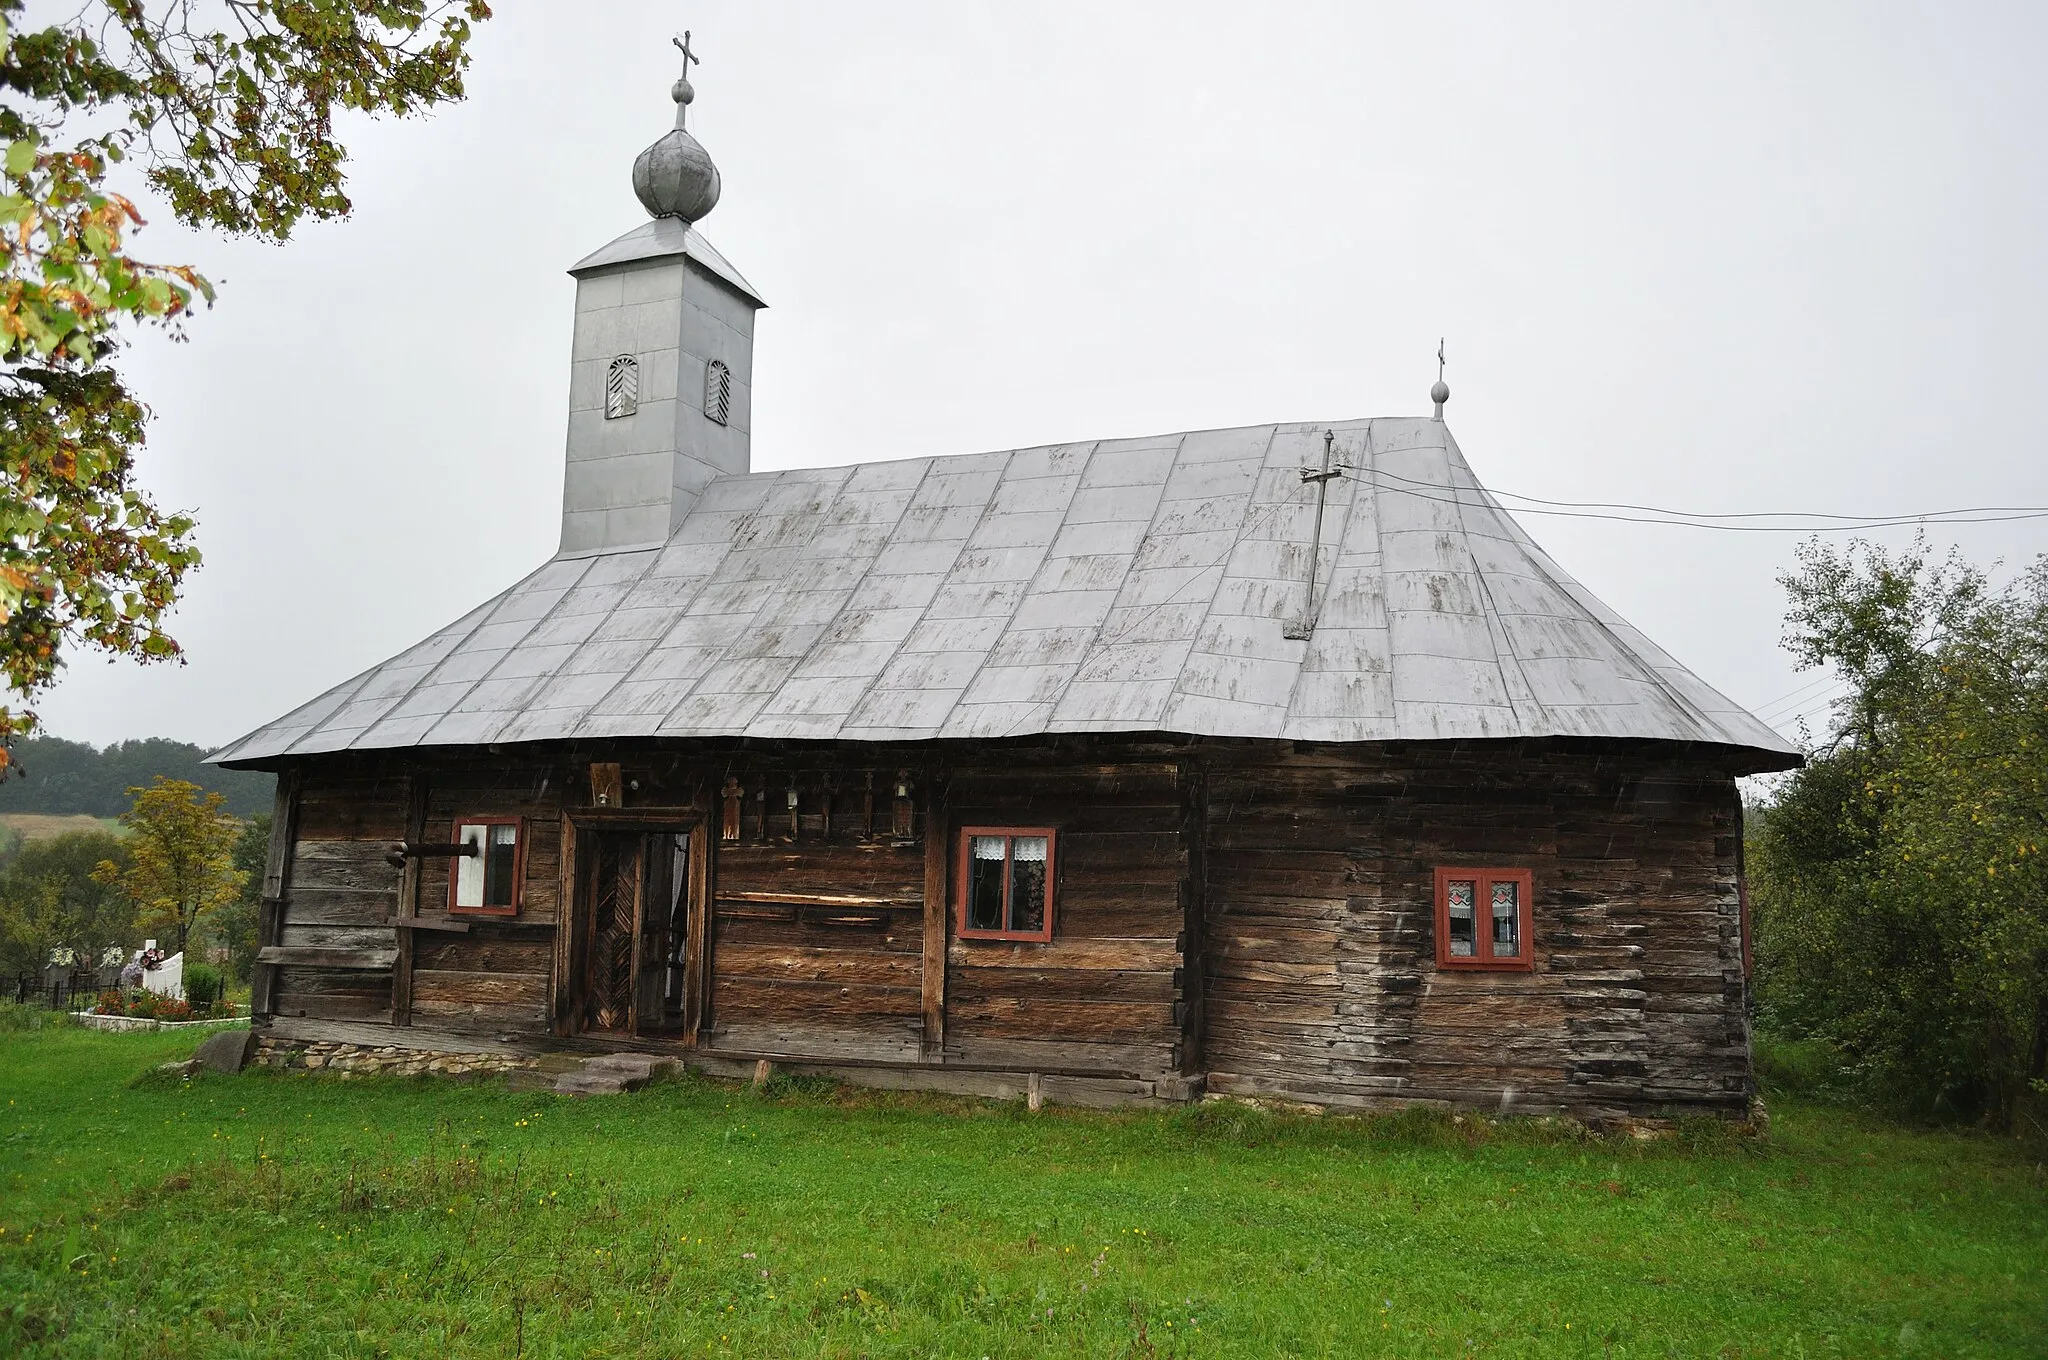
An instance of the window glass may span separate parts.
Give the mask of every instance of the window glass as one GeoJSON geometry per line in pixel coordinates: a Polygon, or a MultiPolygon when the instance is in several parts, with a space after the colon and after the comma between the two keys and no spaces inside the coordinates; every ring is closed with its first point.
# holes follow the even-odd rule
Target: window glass
{"type": "Polygon", "coordinates": [[[1046,878],[1048,842],[1046,837],[1020,836],[1012,839],[1011,878],[1011,918],[1008,929],[1017,932],[1038,932],[1044,930],[1046,905],[1046,878]]]}
{"type": "Polygon", "coordinates": [[[486,827],[479,824],[464,824],[457,828],[456,843],[477,847],[475,853],[456,857],[453,862],[456,877],[454,899],[455,907],[480,908],[485,905],[485,889],[486,867],[482,849],[486,827]]]}
{"type": "Polygon", "coordinates": [[[517,881],[518,825],[510,822],[469,822],[456,824],[454,841],[475,848],[473,853],[454,857],[450,869],[452,885],[451,908],[511,911],[517,904],[517,881]]]}
{"type": "Polygon", "coordinates": [[[972,836],[970,842],[970,855],[968,871],[966,919],[969,929],[999,931],[1003,929],[1004,872],[1006,860],[1007,838],[1000,836],[972,836]]]}
{"type": "Polygon", "coordinates": [[[483,857],[483,906],[509,909],[514,903],[517,827],[510,824],[496,824],[488,826],[483,857]]]}
{"type": "Polygon", "coordinates": [[[1454,957],[1474,957],[1476,952],[1475,903],[1477,885],[1475,880],[1450,880],[1446,886],[1449,923],[1449,954],[1454,957]]]}
{"type": "Polygon", "coordinates": [[[1492,952],[1495,957],[1516,957],[1519,953],[1519,883],[1510,881],[1494,881],[1491,886],[1492,922],[1492,952]]]}

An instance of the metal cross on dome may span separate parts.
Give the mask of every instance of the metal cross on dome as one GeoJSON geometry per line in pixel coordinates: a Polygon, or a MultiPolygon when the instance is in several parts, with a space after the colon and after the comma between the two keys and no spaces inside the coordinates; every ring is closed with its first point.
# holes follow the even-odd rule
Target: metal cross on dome
{"type": "Polygon", "coordinates": [[[701,64],[701,59],[691,49],[691,32],[686,30],[680,37],[672,37],[672,42],[682,54],[683,64],[681,73],[673,88],[673,96],[677,105],[677,125],[679,129],[685,126],[688,107],[694,99],[694,90],[688,78],[691,64],[701,64]]]}

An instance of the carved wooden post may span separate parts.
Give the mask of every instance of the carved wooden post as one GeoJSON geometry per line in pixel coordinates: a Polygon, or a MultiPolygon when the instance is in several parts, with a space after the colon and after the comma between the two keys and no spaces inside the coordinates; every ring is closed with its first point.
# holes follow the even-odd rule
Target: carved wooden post
{"type": "Polygon", "coordinates": [[[580,989],[576,973],[580,956],[576,946],[578,933],[584,926],[583,907],[579,900],[578,830],[568,808],[564,806],[560,816],[558,898],[553,965],[551,1006],[554,1034],[566,1038],[577,1029],[576,1006],[580,989]]]}
{"type": "Polygon", "coordinates": [[[737,778],[728,775],[721,790],[722,810],[720,829],[720,841],[728,843],[737,843],[741,838],[741,803],[744,793],[737,778]]]}
{"type": "Polygon", "coordinates": [[[908,770],[899,770],[896,775],[892,808],[892,836],[899,841],[909,841],[914,839],[914,804],[912,798],[913,784],[908,770]]]}
{"type": "Polygon", "coordinates": [[[682,1019],[685,1045],[695,1047],[706,1019],[709,973],[709,924],[714,909],[713,886],[715,880],[714,847],[707,828],[701,822],[690,832],[688,900],[684,958],[682,1019]]]}
{"type": "Polygon", "coordinates": [[[925,825],[921,997],[922,1038],[921,1055],[925,1061],[935,1062],[943,1060],[949,907],[948,896],[948,822],[943,785],[935,779],[928,788],[925,825]]]}

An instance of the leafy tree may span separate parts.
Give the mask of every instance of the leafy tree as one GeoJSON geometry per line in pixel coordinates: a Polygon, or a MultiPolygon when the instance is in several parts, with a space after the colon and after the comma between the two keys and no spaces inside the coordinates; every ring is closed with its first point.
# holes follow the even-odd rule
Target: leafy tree
{"type": "MultiPolygon", "coordinates": [[[[282,242],[302,219],[346,216],[345,149],[331,134],[337,109],[406,116],[461,96],[473,24],[490,16],[484,0],[230,0],[215,9],[183,0],[88,0],[57,22],[23,28],[25,0],[0,0],[0,450],[0,673],[26,704],[53,683],[67,646],[83,645],[147,661],[176,658],[179,646],[163,626],[185,574],[200,561],[189,516],[163,513],[135,483],[134,462],[149,415],[113,367],[125,326],[159,324],[176,332],[197,298],[213,300],[212,286],[189,265],[148,263],[129,253],[126,236],[144,223],[134,203],[107,187],[111,167],[132,156],[181,222],[282,242]]],[[[32,708],[0,706],[0,769],[6,764],[6,739],[35,729],[32,708]]]]}
{"type": "Polygon", "coordinates": [[[1932,564],[1921,546],[1897,556],[1858,542],[1841,551],[1810,544],[1785,584],[1793,597],[1786,643],[1808,665],[1831,664],[1853,682],[1835,737],[1785,784],[1753,834],[1751,863],[1763,1022],[1784,1031],[1829,1039],[1851,1057],[1872,1085],[1916,1104],[1978,1110],[2005,1126],[2035,1097],[2048,1096],[2048,746],[2048,556],[2001,591],[1960,558],[1932,564]]]}
{"type": "Polygon", "coordinates": [[[227,948],[229,971],[237,982],[249,982],[258,945],[259,898],[268,855],[272,818],[270,813],[262,813],[243,825],[232,852],[233,866],[244,878],[235,900],[220,907],[212,921],[212,936],[227,948]]]}
{"type": "Polygon", "coordinates": [[[136,932],[135,906],[125,893],[98,876],[100,864],[126,865],[128,853],[121,838],[105,832],[75,832],[25,843],[0,878],[0,955],[9,974],[39,971],[57,952],[68,951],[81,967],[96,965],[109,948],[131,946],[136,932]]]}
{"type": "Polygon", "coordinates": [[[243,873],[234,866],[233,852],[242,829],[223,809],[223,795],[203,792],[189,782],[158,777],[149,787],[134,789],[134,806],[120,819],[131,830],[127,842],[129,863],[125,870],[109,859],[94,871],[100,883],[118,883],[140,911],[145,925],[162,924],[174,929],[177,951],[185,951],[193,925],[206,915],[234,901],[243,884],[243,873]]]}

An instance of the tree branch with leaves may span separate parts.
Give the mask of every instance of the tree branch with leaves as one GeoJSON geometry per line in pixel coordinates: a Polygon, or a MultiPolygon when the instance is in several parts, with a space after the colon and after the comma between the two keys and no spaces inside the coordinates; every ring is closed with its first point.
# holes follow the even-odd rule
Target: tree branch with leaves
{"type": "Polygon", "coordinates": [[[0,706],[0,770],[7,764],[5,742],[35,729],[34,698],[55,682],[68,650],[83,646],[146,661],[178,659],[181,649],[164,625],[188,573],[200,563],[191,516],[161,511],[139,485],[134,464],[150,417],[114,365],[133,327],[163,326],[177,338],[196,301],[214,302],[213,286],[191,265],[150,263],[130,253],[128,237],[145,223],[135,203],[108,186],[113,167],[132,158],[182,223],[283,242],[302,220],[344,217],[346,149],[332,137],[337,110],[406,117],[461,97],[474,27],[491,14],[483,0],[237,0],[209,6],[178,0],[151,9],[139,0],[93,0],[67,20],[23,29],[24,0],[0,0],[0,665],[13,698],[0,706]]]}

